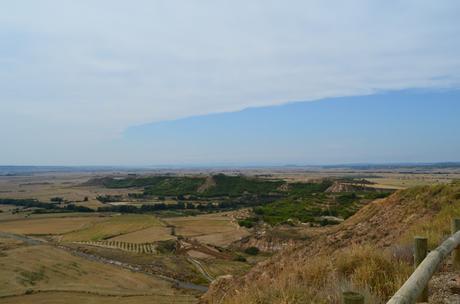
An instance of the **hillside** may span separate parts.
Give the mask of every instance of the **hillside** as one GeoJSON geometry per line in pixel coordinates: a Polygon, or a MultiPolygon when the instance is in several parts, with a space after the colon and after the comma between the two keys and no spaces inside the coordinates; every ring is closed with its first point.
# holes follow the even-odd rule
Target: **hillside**
{"type": "Polygon", "coordinates": [[[112,189],[129,188],[144,188],[144,196],[153,195],[169,196],[186,195],[193,195],[206,197],[221,196],[227,196],[234,197],[248,194],[265,195],[272,192],[277,192],[278,187],[284,183],[280,181],[269,181],[241,176],[232,176],[221,174],[206,177],[176,176],[152,176],[144,177],[132,176],[124,178],[114,178],[108,177],[92,179],[83,185],[97,185],[112,189]]]}
{"type": "Polygon", "coordinates": [[[311,238],[300,246],[282,251],[270,259],[259,264],[243,277],[239,278],[226,277],[214,282],[209,291],[202,299],[203,303],[338,303],[341,290],[352,288],[363,292],[371,303],[381,303],[394,293],[411,272],[412,255],[411,242],[414,235],[428,235],[430,247],[436,246],[450,231],[449,223],[452,216],[460,216],[460,182],[447,185],[423,186],[399,191],[387,198],[377,200],[367,205],[354,215],[339,225],[327,228],[321,233],[311,238]]]}

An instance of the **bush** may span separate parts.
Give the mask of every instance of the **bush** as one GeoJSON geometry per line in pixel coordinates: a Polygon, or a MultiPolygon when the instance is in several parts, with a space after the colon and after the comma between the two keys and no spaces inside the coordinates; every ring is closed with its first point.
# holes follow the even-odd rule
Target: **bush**
{"type": "Polygon", "coordinates": [[[52,197],[50,200],[52,202],[61,203],[65,200],[61,197],[52,197]]]}
{"type": "Polygon", "coordinates": [[[175,252],[176,248],[176,241],[174,240],[167,240],[163,241],[159,241],[157,244],[157,250],[161,253],[171,253],[175,252]]]}
{"type": "Polygon", "coordinates": [[[247,219],[239,220],[238,222],[239,226],[249,228],[253,228],[257,220],[258,219],[250,218],[245,218],[247,219]]]}
{"type": "Polygon", "coordinates": [[[246,258],[240,255],[237,255],[234,259],[234,261],[242,262],[246,262],[247,261],[246,258]]]}
{"type": "Polygon", "coordinates": [[[256,247],[250,247],[246,248],[244,252],[247,254],[252,255],[256,255],[261,251],[256,247]]]}

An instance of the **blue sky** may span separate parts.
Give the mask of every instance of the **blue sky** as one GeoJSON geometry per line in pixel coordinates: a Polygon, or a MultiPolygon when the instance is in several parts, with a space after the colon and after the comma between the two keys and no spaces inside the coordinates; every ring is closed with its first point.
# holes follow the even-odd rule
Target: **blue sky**
{"type": "Polygon", "coordinates": [[[458,113],[458,90],[460,86],[460,38],[459,2],[454,0],[438,1],[411,0],[403,1],[270,1],[111,0],[43,0],[39,1],[15,0],[0,5],[0,164],[71,165],[139,165],[227,163],[308,163],[426,161],[460,160],[454,132],[459,129],[453,115],[458,113]],[[380,141],[372,141],[372,133],[377,133],[380,141]]]}
{"type": "Polygon", "coordinates": [[[137,150],[138,159],[144,159],[157,154],[165,163],[180,159],[183,164],[203,163],[226,164],[236,163],[250,165],[317,164],[402,162],[434,162],[460,159],[460,90],[406,90],[361,96],[332,98],[311,102],[300,102],[279,106],[247,109],[239,112],[208,115],[138,126],[128,129],[123,141],[137,150]]]}

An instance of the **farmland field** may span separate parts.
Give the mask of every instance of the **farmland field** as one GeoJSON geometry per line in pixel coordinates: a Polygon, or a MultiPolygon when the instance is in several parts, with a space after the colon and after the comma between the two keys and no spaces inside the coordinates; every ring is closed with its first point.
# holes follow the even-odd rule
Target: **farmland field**
{"type": "Polygon", "coordinates": [[[188,237],[199,240],[199,241],[207,244],[211,244],[219,246],[224,246],[228,245],[234,241],[238,240],[245,236],[249,235],[249,233],[246,229],[239,226],[234,222],[232,220],[229,213],[222,214],[210,214],[191,217],[183,217],[169,218],[165,219],[166,222],[176,227],[176,234],[181,236],[188,237]]]}
{"type": "Polygon", "coordinates": [[[175,237],[171,235],[171,229],[160,225],[155,225],[155,226],[140,230],[128,233],[115,237],[108,239],[111,241],[117,241],[135,243],[149,243],[163,240],[167,240],[175,238],[175,237]]]}
{"type": "Polygon", "coordinates": [[[96,223],[87,228],[66,234],[62,238],[63,241],[97,241],[110,238],[128,233],[145,229],[153,226],[162,227],[163,224],[154,216],[148,215],[116,215],[105,221],[96,223]]]}
{"type": "Polygon", "coordinates": [[[86,228],[99,222],[107,220],[107,218],[92,216],[94,217],[70,217],[48,218],[40,218],[20,219],[0,222],[0,231],[20,234],[35,235],[56,235],[86,228]]]}

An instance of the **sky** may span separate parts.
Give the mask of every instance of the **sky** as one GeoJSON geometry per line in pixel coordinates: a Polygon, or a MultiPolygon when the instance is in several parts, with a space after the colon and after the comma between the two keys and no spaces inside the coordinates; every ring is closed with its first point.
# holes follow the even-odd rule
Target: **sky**
{"type": "Polygon", "coordinates": [[[153,165],[176,164],[282,164],[286,163],[321,164],[356,162],[403,162],[460,161],[459,128],[460,48],[460,1],[259,1],[97,0],[46,0],[36,1],[17,0],[1,2],[0,10],[0,165],[153,165]]]}

